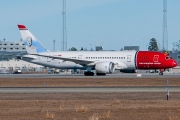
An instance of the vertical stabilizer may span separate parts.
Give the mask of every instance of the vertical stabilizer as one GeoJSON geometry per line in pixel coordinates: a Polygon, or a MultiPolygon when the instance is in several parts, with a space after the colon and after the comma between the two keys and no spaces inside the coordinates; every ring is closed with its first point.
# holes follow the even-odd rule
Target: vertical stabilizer
{"type": "Polygon", "coordinates": [[[26,27],[27,26],[22,25],[18,25],[18,27],[20,31],[21,35],[25,45],[26,45],[26,49],[29,54],[31,54],[43,52],[47,52],[47,50],[36,38],[26,27]]]}

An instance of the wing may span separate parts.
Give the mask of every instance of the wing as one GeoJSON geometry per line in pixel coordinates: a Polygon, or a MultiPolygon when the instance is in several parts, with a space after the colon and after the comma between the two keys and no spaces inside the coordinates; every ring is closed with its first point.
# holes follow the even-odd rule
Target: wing
{"type": "Polygon", "coordinates": [[[95,61],[91,61],[79,59],[68,58],[57,56],[44,55],[38,54],[30,54],[33,55],[39,56],[46,57],[54,59],[58,59],[61,60],[74,62],[74,63],[86,66],[87,65],[94,65],[95,61]]]}

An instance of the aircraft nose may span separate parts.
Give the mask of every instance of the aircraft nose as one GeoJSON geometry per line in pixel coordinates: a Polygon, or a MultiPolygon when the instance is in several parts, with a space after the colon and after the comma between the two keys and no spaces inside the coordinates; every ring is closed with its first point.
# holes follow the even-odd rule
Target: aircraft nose
{"type": "Polygon", "coordinates": [[[174,60],[172,64],[172,67],[175,67],[179,64],[174,60]]]}

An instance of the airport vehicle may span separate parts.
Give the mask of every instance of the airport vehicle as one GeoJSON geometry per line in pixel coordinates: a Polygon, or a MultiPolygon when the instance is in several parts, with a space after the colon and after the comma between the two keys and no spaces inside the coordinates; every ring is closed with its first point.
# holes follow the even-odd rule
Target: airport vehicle
{"type": "Polygon", "coordinates": [[[24,25],[18,25],[22,38],[25,41],[26,49],[29,54],[21,56],[21,59],[26,61],[29,62],[49,67],[61,69],[80,69],[85,70],[84,75],[87,76],[93,76],[94,74],[93,70],[95,71],[96,75],[104,75],[115,72],[113,71],[115,70],[122,70],[151,69],[159,69],[161,70],[159,74],[163,76],[163,70],[169,68],[171,68],[177,66],[177,62],[168,55],[161,52],[151,51],[68,51],[52,52],[48,51],[24,25]]]}

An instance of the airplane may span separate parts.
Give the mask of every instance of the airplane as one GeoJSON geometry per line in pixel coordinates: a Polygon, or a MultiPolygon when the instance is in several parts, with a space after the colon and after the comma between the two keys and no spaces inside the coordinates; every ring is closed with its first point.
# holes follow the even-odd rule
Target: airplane
{"type": "Polygon", "coordinates": [[[20,59],[29,62],[44,66],[49,67],[61,69],[78,69],[85,70],[84,73],[85,76],[93,76],[95,73],[98,77],[100,75],[104,75],[114,73],[115,70],[141,70],[160,69],[159,75],[163,75],[164,70],[170,68],[176,67],[177,66],[177,62],[167,54],[163,53],[164,52],[150,51],[66,51],[52,52],[46,49],[26,27],[25,25],[19,24],[18,23],[18,27],[25,45],[26,45],[26,49],[28,53],[27,55],[23,55],[20,59]]]}

